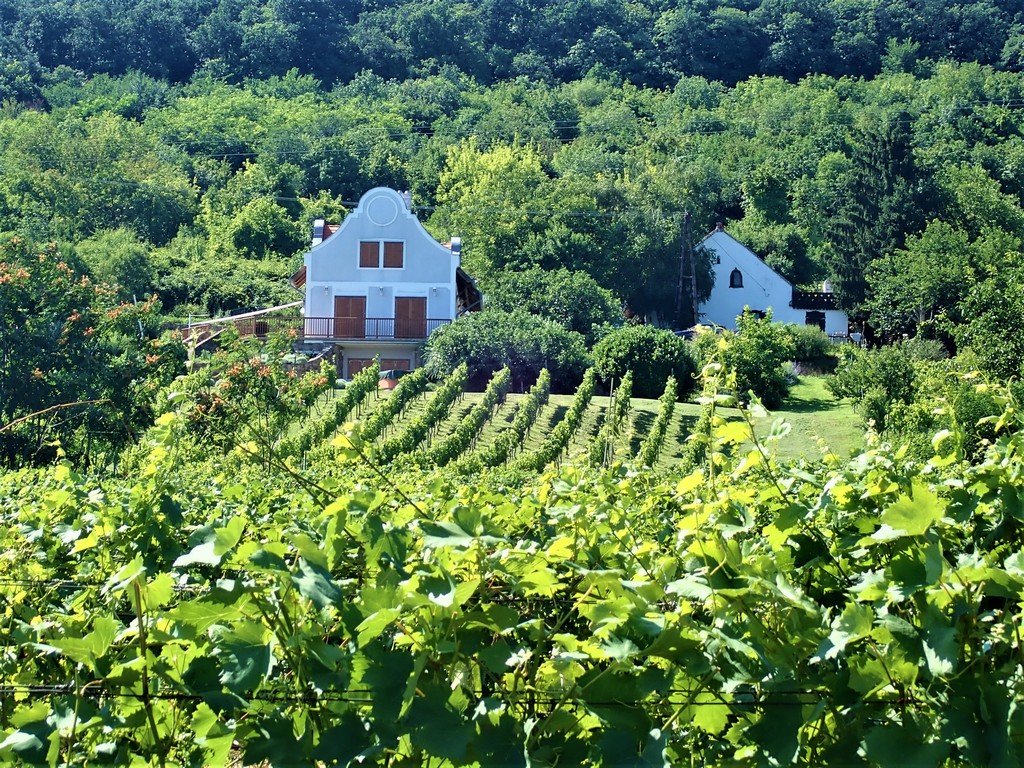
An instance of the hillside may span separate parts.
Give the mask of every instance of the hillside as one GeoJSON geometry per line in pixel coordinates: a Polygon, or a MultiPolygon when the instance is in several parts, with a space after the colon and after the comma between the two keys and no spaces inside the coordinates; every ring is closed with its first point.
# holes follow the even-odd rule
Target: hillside
{"type": "MultiPolygon", "coordinates": [[[[757,424],[757,434],[763,437],[769,433],[772,421],[778,419],[786,421],[792,429],[774,445],[779,458],[820,458],[823,453],[819,440],[834,454],[844,458],[863,445],[863,429],[849,402],[837,400],[828,393],[821,377],[803,377],[793,390],[785,406],[757,424]]],[[[657,417],[660,407],[659,400],[631,398],[628,420],[615,446],[615,460],[633,460],[657,417]]],[[[653,470],[663,472],[675,466],[682,456],[687,439],[700,413],[700,406],[694,403],[678,403],[673,413],[653,470]]],[[[582,420],[561,457],[569,463],[586,462],[587,453],[603,423],[611,401],[608,396],[594,396],[586,408],[582,420]]],[[[521,445],[520,453],[528,453],[541,447],[572,404],[573,395],[551,395],[548,402],[538,412],[535,423],[521,445]]],[[[498,437],[508,429],[525,395],[512,393],[482,427],[467,455],[477,454],[493,446],[498,437]]],[[[443,441],[484,397],[480,392],[465,392],[432,431],[432,442],[443,441]]],[[[434,393],[429,390],[414,397],[370,448],[377,447],[389,437],[400,433],[410,423],[422,415],[434,393]]],[[[352,421],[357,427],[390,398],[392,391],[381,390],[370,395],[352,421]]],[[[331,406],[338,392],[329,390],[310,410],[310,419],[321,418],[331,406]]],[[[720,411],[727,420],[737,420],[738,412],[729,407],[720,411]]],[[[302,427],[301,419],[291,427],[293,433],[302,427]]],[[[324,442],[328,442],[340,433],[336,429],[324,442]]]]}

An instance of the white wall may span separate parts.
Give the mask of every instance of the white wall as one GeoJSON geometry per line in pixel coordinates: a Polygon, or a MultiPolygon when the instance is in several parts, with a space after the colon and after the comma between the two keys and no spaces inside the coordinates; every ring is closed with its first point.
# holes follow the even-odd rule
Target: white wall
{"type": "MultiPolygon", "coordinates": [[[[718,230],[703,241],[703,246],[712,254],[715,282],[710,298],[699,308],[701,323],[712,323],[731,329],[736,328],[736,319],[745,308],[762,311],[772,310],[774,321],[782,323],[806,324],[806,310],[791,307],[792,285],[742,244],[726,232],[718,230]],[[730,275],[737,268],[742,276],[743,288],[730,288],[730,275]]],[[[847,334],[848,320],[845,311],[826,310],[826,333],[847,334]]]]}
{"type": "Polygon", "coordinates": [[[394,317],[394,298],[399,297],[426,297],[428,319],[455,319],[455,273],[460,260],[426,231],[397,191],[380,187],[368,191],[334,234],[310,250],[303,259],[307,269],[305,312],[307,317],[333,317],[335,296],[365,296],[367,301],[366,317],[394,317]],[[400,268],[359,268],[359,242],[368,240],[405,242],[404,265],[400,268]]]}

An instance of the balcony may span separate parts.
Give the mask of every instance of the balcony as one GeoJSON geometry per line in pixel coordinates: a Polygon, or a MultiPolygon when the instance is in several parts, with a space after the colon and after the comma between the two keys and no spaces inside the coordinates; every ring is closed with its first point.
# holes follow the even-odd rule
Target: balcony
{"type": "Polygon", "coordinates": [[[293,333],[297,341],[423,341],[437,328],[450,323],[449,319],[350,317],[299,317],[267,316],[236,319],[226,318],[221,322],[229,322],[234,325],[240,335],[263,337],[276,332],[293,333]]]}
{"type": "Polygon", "coordinates": [[[813,310],[834,310],[839,309],[838,297],[834,293],[830,292],[802,291],[804,290],[793,289],[792,294],[791,306],[796,309],[813,310]]]}

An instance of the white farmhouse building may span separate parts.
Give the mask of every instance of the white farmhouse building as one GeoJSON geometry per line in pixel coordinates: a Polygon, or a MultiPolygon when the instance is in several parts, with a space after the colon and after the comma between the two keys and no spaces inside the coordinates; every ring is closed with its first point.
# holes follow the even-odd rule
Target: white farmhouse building
{"type": "Polygon", "coordinates": [[[456,237],[449,247],[438,242],[427,232],[411,209],[409,196],[381,186],[365,193],[354,210],[336,227],[319,220],[314,223],[312,249],[304,255],[304,264],[291,280],[293,286],[304,293],[301,337],[306,347],[334,347],[340,373],[349,378],[379,356],[382,369],[413,369],[420,363],[419,355],[422,343],[433,329],[452,321],[461,313],[479,308],[480,296],[472,280],[460,267],[460,243],[456,237]]]}
{"type": "Polygon", "coordinates": [[[848,318],[846,313],[839,309],[835,297],[828,288],[821,292],[798,291],[783,277],[770,267],[748,248],[729,234],[720,225],[701,242],[711,256],[715,280],[709,299],[698,308],[701,323],[711,323],[732,329],[736,327],[736,318],[746,309],[762,314],[771,308],[775,322],[816,325],[830,335],[846,335],[848,331],[848,318]]]}

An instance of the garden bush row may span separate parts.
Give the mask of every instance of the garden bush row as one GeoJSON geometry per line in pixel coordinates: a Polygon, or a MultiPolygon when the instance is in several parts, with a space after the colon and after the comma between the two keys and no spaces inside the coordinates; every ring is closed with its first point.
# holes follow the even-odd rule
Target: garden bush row
{"type": "Polygon", "coordinates": [[[431,447],[424,455],[427,461],[443,467],[467,450],[495,409],[503,400],[511,384],[511,371],[507,366],[497,371],[491,378],[480,402],[476,404],[451,434],[431,447]]]}
{"type": "Polygon", "coordinates": [[[492,443],[461,462],[459,467],[464,471],[478,471],[484,467],[492,467],[505,463],[521,444],[535,422],[540,409],[549,401],[552,377],[546,368],[541,370],[536,382],[518,405],[510,427],[500,433],[492,443]]]}
{"type": "Polygon", "coordinates": [[[464,363],[457,367],[439,386],[422,412],[408,422],[400,432],[384,441],[376,453],[377,457],[383,461],[388,461],[401,454],[411,452],[425,440],[433,429],[447,416],[456,400],[463,394],[468,378],[468,366],[464,363]]]}
{"type": "Polygon", "coordinates": [[[539,471],[561,455],[576,432],[593,397],[596,378],[596,371],[590,367],[586,372],[564,417],[553,429],[540,448],[520,458],[515,464],[516,469],[528,471],[539,471]]]}
{"type": "Polygon", "coordinates": [[[674,410],[676,401],[677,384],[671,376],[666,382],[665,389],[659,400],[660,404],[660,409],[655,421],[642,444],[638,456],[640,463],[645,466],[653,466],[656,462],[660,453],[674,410]]]}
{"type": "Polygon", "coordinates": [[[633,380],[632,371],[628,371],[622,379],[618,388],[613,394],[607,410],[606,418],[595,441],[590,445],[589,456],[591,464],[598,465],[607,464],[614,451],[614,447],[621,430],[623,424],[627,419],[631,404],[633,380]]]}
{"type": "Polygon", "coordinates": [[[419,368],[401,379],[389,398],[359,426],[359,437],[365,443],[370,443],[380,436],[383,432],[404,409],[410,401],[425,390],[429,381],[426,368],[419,368]]]}
{"type": "Polygon", "coordinates": [[[379,363],[375,360],[371,365],[359,372],[329,406],[325,414],[320,418],[310,422],[297,434],[282,440],[277,449],[280,455],[301,457],[313,447],[322,442],[338,428],[344,421],[363,401],[371,393],[377,390],[379,379],[379,363]]]}

